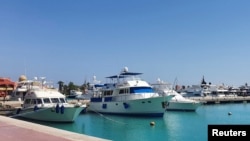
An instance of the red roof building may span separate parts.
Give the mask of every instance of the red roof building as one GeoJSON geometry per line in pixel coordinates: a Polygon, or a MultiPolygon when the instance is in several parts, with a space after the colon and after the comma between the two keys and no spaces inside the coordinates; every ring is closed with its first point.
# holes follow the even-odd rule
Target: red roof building
{"type": "Polygon", "coordinates": [[[14,89],[16,85],[16,83],[12,81],[8,78],[6,78],[0,77],[0,97],[5,97],[13,92],[14,89]]]}

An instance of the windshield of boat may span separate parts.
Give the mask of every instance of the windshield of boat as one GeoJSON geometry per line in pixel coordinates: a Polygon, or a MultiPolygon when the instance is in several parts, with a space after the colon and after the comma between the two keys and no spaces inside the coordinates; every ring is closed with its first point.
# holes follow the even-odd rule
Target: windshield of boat
{"type": "Polygon", "coordinates": [[[40,99],[36,99],[36,104],[42,104],[42,100],[40,99]]]}
{"type": "Polygon", "coordinates": [[[52,103],[60,103],[59,99],[57,98],[51,98],[52,103]]]}
{"type": "Polygon", "coordinates": [[[44,103],[50,103],[50,99],[48,98],[43,98],[44,103]]]}
{"type": "Polygon", "coordinates": [[[152,93],[153,91],[154,90],[150,87],[131,87],[130,89],[130,93],[152,93]]]}
{"type": "Polygon", "coordinates": [[[31,99],[25,99],[24,104],[30,104],[31,99]]]}
{"type": "Polygon", "coordinates": [[[24,104],[42,104],[42,100],[40,99],[26,99],[24,102],[24,104]]]}
{"type": "Polygon", "coordinates": [[[62,103],[66,103],[65,99],[64,98],[60,98],[60,102],[62,103]]]}
{"type": "Polygon", "coordinates": [[[66,103],[66,100],[63,98],[51,98],[52,103],[66,103]]]}
{"type": "Polygon", "coordinates": [[[24,104],[40,104],[44,103],[47,104],[52,102],[53,103],[66,103],[66,100],[63,98],[51,98],[51,101],[50,98],[44,98],[42,99],[25,99],[24,104]],[[42,101],[43,99],[43,103],[42,101]]]}

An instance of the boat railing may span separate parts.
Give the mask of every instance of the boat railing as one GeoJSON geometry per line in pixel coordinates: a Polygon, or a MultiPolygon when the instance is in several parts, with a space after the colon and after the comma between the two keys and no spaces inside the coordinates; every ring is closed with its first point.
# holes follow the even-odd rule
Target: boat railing
{"type": "Polygon", "coordinates": [[[142,99],[154,97],[158,97],[160,95],[157,93],[141,93],[139,94],[127,94],[112,96],[113,98],[113,100],[118,101],[135,100],[133,99],[142,99]]]}
{"type": "Polygon", "coordinates": [[[143,80],[139,77],[134,76],[130,77],[120,78],[118,82],[122,82],[131,81],[143,80]]]}

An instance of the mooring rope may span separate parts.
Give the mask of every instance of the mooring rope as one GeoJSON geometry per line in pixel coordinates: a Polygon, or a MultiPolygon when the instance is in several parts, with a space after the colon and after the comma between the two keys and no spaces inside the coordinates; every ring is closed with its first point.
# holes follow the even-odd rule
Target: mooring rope
{"type": "Polygon", "coordinates": [[[95,113],[104,118],[111,121],[121,124],[123,124],[124,125],[128,123],[121,122],[108,117],[104,115],[99,112],[97,112],[97,111],[92,109],[91,111],[95,112],[95,113]]]}

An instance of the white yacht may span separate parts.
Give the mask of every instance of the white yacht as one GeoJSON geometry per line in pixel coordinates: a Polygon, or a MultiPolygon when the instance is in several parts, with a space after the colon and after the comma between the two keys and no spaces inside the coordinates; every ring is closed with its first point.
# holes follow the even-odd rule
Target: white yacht
{"type": "Polygon", "coordinates": [[[214,85],[210,86],[211,96],[222,97],[236,97],[237,95],[236,93],[230,90],[230,87],[223,84],[219,85],[214,85]]]}
{"type": "Polygon", "coordinates": [[[75,120],[82,111],[87,108],[86,104],[81,104],[79,103],[75,104],[71,104],[66,101],[65,96],[55,89],[51,89],[44,87],[42,83],[40,83],[36,81],[25,80],[21,83],[26,85],[21,87],[26,89],[21,90],[25,93],[22,107],[17,109],[13,114],[15,114],[11,117],[20,117],[35,120],[45,121],[56,122],[74,122],[75,120]]]}
{"type": "Polygon", "coordinates": [[[176,89],[178,93],[180,93],[182,96],[187,97],[202,97],[209,96],[211,95],[211,91],[210,90],[211,85],[210,81],[207,85],[207,82],[205,80],[204,75],[203,77],[200,84],[193,85],[185,87],[185,86],[181,88],[177,89],[176,89]]]}
{"type": "Polygon", "coordinates": [[[117,114],[121,115],[140,116],[158,116],[162,117],[165,112],[166,104],[173,96],[161,96],[153,90],[151,85],[147,82],[141,79],[140,76],[143,73],[128,72],[128,68],[126,66],[120,74],[107,77],[106,78],[110,80],[110,83],[106,83],[100,90],[100,93],[91,97],[89,105],[88,110],[94,112],[108,114],[117,114]]]}
{"type": "Polygon", "coordinates": [[[83,92],[76,90],[70,90],[70,92],[68,96],[66,97],[69,98],[73,98],[73,99],[78,97],[83,94],[81,93],[83,92]]]}
{"type": "Polygon", "coordinates": [[[203,89],[205,88],[201,87],[201,85],[193,85],[189,86],[184,89],[179,91],[180,94],[181,92],[182,96],[187,97],[203,97],[210,94],[210,90],[209,92],[208,89],[203,89]]]}
{"type": "Polygon", "coordinates": [[[29,79],[28,81],[25,75],[21,75],[19,78],[19,80],[20,81],[16,82],[16,87],[13,91],[11,95],[11,100],[17,100],[22,101],[24,100],[24,96],[25,96],[28,90],[28,87],[31,82],[29,79]]]}
{"type": "Polygon", "coordinates": [[[94,77],[93,75],[93,79],[92,82],[91,82],[84,84],[85,86],[84,92],[80,95],[76,96],[76,99],[86,100],[90,100],[90,98],[94,95],[100,95],[97,93],[101,92],[98,90],[101,89],[104,85],[100,82],[102,81],[97,80],[95,75],[94,77]]]}
{"type": "Polygon", "coordinates": [[[172,85],[158,79],[156,83],[150,85],[154,86],[153,87],[153,89],[161,95],[163,96],[174,95],[170,101],[167,104],[166,110],[179,111],[196,111],[196,110],[202,103],[198,101],[192,100],[184,97],[180,94],[175,91],[172,87],[172,85]]]}

